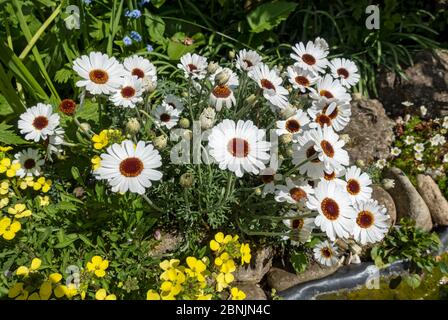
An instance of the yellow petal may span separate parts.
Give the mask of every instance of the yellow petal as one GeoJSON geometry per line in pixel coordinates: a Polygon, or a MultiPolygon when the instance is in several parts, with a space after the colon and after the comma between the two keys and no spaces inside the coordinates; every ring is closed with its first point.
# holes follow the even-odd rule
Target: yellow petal
{"type": "Polygon", "coordinates": [[[98,256],[93,256],[91,260],[94,265],[100,265],[103,260],[102,257],[98,256]]]}
{"type": "Polygon", "coordinates": [[[219,243],[222,243],[224,239],[224,234],[222,232],[218,232],[215,236],[215,240],[219,243]]]}
{"type": "Polygon", "coordinates": [[[96,276],[102,278],[100,277],[104,277],[106,274],[107,273],[103,270],[96,270],[95,273],[96,276]]]}
{"type": "Polygon", "coordinates": [[[23,283],[17,282],[19,283],[15,283],[11,288],[10,287],[8,293],[8,297],[12,299],[13,298],[18,297],[16,296],[20,295],[23,290],[23,283]]]}
{"type": "Polygon", "coordinates": [[[105,270],[107,269],[109,265],[109,261],[107,260],[103,260],[100,265],[100,268],[104,270],[105,270]]]}
{"type": "Polygon", "coordinates": [[[36,292],[32,293],[28,298],[28,300],[41,300],[39,294],[36,292]]]}
{"type": "Polygon", "coordinates": [[[60,298],[64,296],[65,294],[64,286],[62,285],[58,285],[54,290],[54,295],[58,298],[60,298]]]}
{"type": "Polygon", "coordinates": [[[40,268],[42,261],[38,258],[34,258],[31,263],[31,270],[36,270],[40,268]]]}
{"type": "Polygon", "coordinates": [[[117,299],[116,295],[113,294],[109,294],[111,295],[106,296],[105,300],[117,300],[117,299]]]}
{"type": "Polygon", "coordinates": [[[50,297],[52,293],[52,285],[51,281],[44,281],[40,287],[39,293],[41,300],[48,300],[50,297]]]}
{"type": "Polygon", "coordinates": [[[106,298],[107,294],[106,290],[104,289],[100,289],[96,292],[95,297],[95,299],[98,300],[104,300],[106,298]]]}
{"type": "Polygon", "coordinates": [[[160,300],[160,295],[156,292],[153,290],[149,290],[147,293],[146,301],[147,300],[160,300]]]}
{"type": "Polygon", "coordinates": [[[16,271],[16,275],[21,276],[27,276],[29,273],[29,269],[25,266],[20,266],[16,271]]]}
{"type": "Polygon", "coordinates": [[[51,275],[50,273],[49,279],[51,282],[56,284],[57,283],[61,281],[62,277],[63,276],[59,273],[52,273],[51,275]]]}
{"type": "Polygon", "coordinates": [[[21,231],[21,226],[20,222],[16,221],[12,223],[10,227],[10,230],[15,233],[19,231],[20,229],[21,231]]]}
{"type": "Polygon", "coordinates": [[[220,247],[219,243],[217,241],[213,240],[211,240],[210,243],[210,249],[213,251],[218,251],[220,247]]]}

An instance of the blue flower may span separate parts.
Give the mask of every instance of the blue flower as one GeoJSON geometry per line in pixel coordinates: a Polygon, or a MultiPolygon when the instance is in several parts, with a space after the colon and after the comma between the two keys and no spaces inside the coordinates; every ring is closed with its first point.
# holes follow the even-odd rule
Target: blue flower
{"type": "Polygon", "coordinates": [[[144,6],[145,4],[149,4],[151,0],[141,0],[140,3],[141,6],[144,6]]]}
{"type": "Polygon", "coordinates": [[[131,31],[130,36],[131,38],[137,42],[143,41],[142,40],[142,38],[140,34],[136,31],[131,31]]]}
{"type": "Polygon", "coordinates": [[[92,1],[93,0],[83,0],[83,3],[87,5],[90,5],[92,1]]]}
{"type": "Polygon", "coordinates": [[[136,19],[140,18],[141,16],[141,11],[137,9],[135,9],[131,11],[127,10],[125,12],[125,17],[136,19]]]}
{"type": "Polygon", "coordinates": [[[132,39],[130,37],[126,36],[123,38],[123,42],[125,46],[130,46],[132,43],[132,39]]]}
{"type": "Polygon", "coordinates": [[[149,52],[155,51],[154,50],[154,49],[152,45],[151,44],[147,44],[146,46],[146,50],[149,52]]]}

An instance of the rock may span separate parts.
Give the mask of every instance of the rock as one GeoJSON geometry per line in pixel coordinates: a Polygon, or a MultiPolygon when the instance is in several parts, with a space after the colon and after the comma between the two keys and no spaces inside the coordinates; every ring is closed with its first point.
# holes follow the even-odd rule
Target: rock
{"type": "Polygon", "coordinates": [[[254,253],[253,253],[250,265],[239,266],[234,273],[235,281],[239,282],[243,282],[255,284],[260,282],[266,273],[268,272],[272,265],[273,253],[273,249],[270,247],[264,247],[259,249],[254,253]]]}
{"type": "Polygon", "coordinates": [[[246,295],[246,300],[267,300],[267,298],[266,294],[263,289],[258,286],[260,285],[250,283],[238,282],[240,283],[236,283],[233,285],[243,291],[246,295]]]}
{"type": "Polygon", "coordinates": [[[331,267],[322,266],[316,262],[312,262],[308,268],[303,272],[299,274],[292,273],[279,268],[274,267],[268,272],[267,277],[267,285],[271,288],[275,289],[280,292],[285,290],[298,284],[307,282],[313,280],[319,279],[327,276],[337,271],[340,266],[339,264],[331,267]]]}
{"type": "Polygon", "coordinates": [[[391,225],[394,225],[396,221],[397,217],[396,207],[394,201],[392,197],[386,190],[381,187],[377,185],[373,185],[372,189],[373,189],[372,197],[373,199],[378,201],[378,203],[386,207],[388,213],[390,217],[391,225]]]}
{"type": "Polygon", "coordinates": [[[435,225],[448,226],[448,201],[444,197],[441,191],[438,186],[430,176],[426,175],[419,174],[417,177],[417,189],[420,194],[426,203],[428,207],[431,214],[432,220],[435,225]]]}
{"type": "Polygon", "coordinates": [[[346,144],[345,148],[350,155],[352,163],[361,160],[368,164],[378,159],[384,159],[388,157],[393,140],[394,133],[393,132],[394,122],[388,118],[382,104],[377,100],[354,97],[352,101],[352,115],[351,120],[345,129],[340,133],[348,134],[351,140],[346,144]]]}
{"type": "Polygon", "coordinates": [[[441,50],[429,51],[419,52],[414,58],[414,64],[403,71],[408,79],[402,79],[396,73],[384,70],[380,72],[377,82],[379,100],[383,103],[387,110],[388,114],[394,116],[403,115],[407,113],[415,114],[419,112],[419,106],[424,105],[428,110],[428,116],[431,117],[448,115],[448,53],[441,50]],[[404,101],[409,101],[413,103],[413,106],[406,107],[401,104],[404,101]]]}
{"type": "Polygon", "coordinates": [[[160,256],[168,252],[171,252],[177,249],[184,241],[184,239],[182,235],[177,233],[170,233],[162,231],[161,230],[160,237],[160,242],[156,244],[154,248],[149,252],[149,255],[155,257],[160,256]]]}
{"type": "Polygon", "coordinates": [[[416,226],[421,228],[426,231],[430,231],[433,227],[429,209],[425,202],[404,173],[399,168],[390,168],[385,173],[385,177],[388,178],[394,179],[395,183],[394,187],[388,190],[395,203],[397,214],[397,218],[398,220],[404,217],[409,217],[416,222],[416,226]]]}

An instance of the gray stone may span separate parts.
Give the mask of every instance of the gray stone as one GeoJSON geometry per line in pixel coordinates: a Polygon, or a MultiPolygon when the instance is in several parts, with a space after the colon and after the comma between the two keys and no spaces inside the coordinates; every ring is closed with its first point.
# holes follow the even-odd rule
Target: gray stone
{"type": "Polygon", "coordinates": [[[234,286],[241,290],[246,294],[246,299],[244,300],[267,300],[267,298],[266,294],[263,289],[258,286],[260,285],[249,283],[244,283],[240,282],[238,283],[234,283],[234,286]]]}
{"type": "Polygon", "coordinates": [[[368,164],[378,159],[388,158],[394,135],[393,131],[394,122],[388,118],[382,105],[378,100],[361,98],[354,96],[352,103],[352,113],[351,120],[347,126],[342,132],[349,135],[350,140],[344,148],[348,151],[352,163],[361,160],[368,164]]]}
{"type": "Polygon", "coordinates": [[[407,113],[414,114],[418,114],[420,105],[424,105],[428,110],[428,117],[442,116],[448,114],[448,53],[441,50],[432,51],[428,50],[418,53],[414,58],[414,64],[408,67],[403,71],[407,79],[402,78],[397,74],[393,72],[385,70],[381,71],[377,78],[377,83],[379,99],[384,105],[390,115],[394,116],[403,115],[407,113]],[[401,104],[404,101],[410,101],[415,105],[407,107],[401,104]]]}
{"type": "Polygon", "coordinates": [[[184,241],[184,239],[182,235],[178,233],[169,233],[161,230],[160,239],[159,241],[149,253],[149,255],[153,257],[157,257],[169,252],[175,251],[184,241]]]}
{"type": "Polygon", "coordinates": [[[385,173],[385,177],[388,178],[393,179],[395,183],[394,187],[388,190],[395,203],[397,214],[397,218],[398,220],[404,217],[409,217],[416,222],[416,226],[426,231],[431,230],[433,226],[429,209],[422,197],[421,197],[408,178],[399,168],[390,168],[385,173]]]}
{"type": "Polygon", "coordinates": [[[377,185],[373,185],[372,189],[373,189],[372,197],[373,199],[378,201],[378,203],[386,207],[388,213],[390,217],[391,225],[394,225],[396,221],[397,217],[396,207],[394,201],[392,197],[386,190],[381,187],[377,185]]]}
{"type": "Polygon", "coordinates": [[[435,225],[448,226],[448,201],[444,197],[440,189],[431,176],[419,174],[417,177],[417,189],[420,194],[426,203],[428,207],[431,214],[432,219],[435,225]]]}
{"type": "Polygon", "coordinates": [[[307,282],[313,280],[320,279],[332,274],[337,271],[340,266],[340,264],[330,267],[322,266],[316,262],[312,262],[308,268],[303,272],[299,274],[292,273],[279,268],[274,267],[268,272],[267,277],[267,285],[271,288],[276,289],[278,292],[283,291],[298,284],[307,282]]]}
{"type": "Polygon", "coordinates": [[[252,253],[252,257],[250,265],[239,266],[234,273],[235,281],[239,282],[243,282],[255,284],[260,282],[266,273],[268,272],[272,265],[273,253],[273,249],[270,247],[263,247],[252,253]]]}

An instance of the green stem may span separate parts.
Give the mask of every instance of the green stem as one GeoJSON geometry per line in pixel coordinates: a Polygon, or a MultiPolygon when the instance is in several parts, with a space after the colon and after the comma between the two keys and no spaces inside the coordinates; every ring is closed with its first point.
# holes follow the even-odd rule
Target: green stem
{"type": "Polygon", "coordinates": [[[159,212],[163,213],[164,211],[153,203],[146,195],[147,194],[143,194],[141,195],[144,200],[148,203],[150,207],[159,212]]]}

